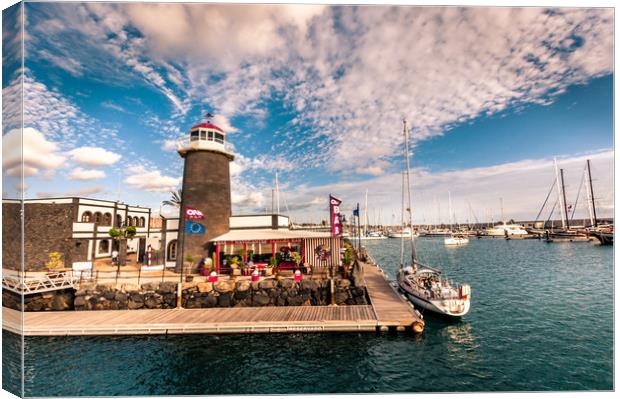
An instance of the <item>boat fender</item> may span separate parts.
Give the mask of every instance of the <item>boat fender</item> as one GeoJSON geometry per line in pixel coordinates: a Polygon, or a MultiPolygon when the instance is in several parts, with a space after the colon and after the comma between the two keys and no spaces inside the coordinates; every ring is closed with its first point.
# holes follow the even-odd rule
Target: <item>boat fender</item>
{"type": "Polygon", "coordinates": [[[413,332],[417,334],[422,333],[424,330],[424,323],[422,322],[417,321],[413,323],[411,327],[413,332]]]}

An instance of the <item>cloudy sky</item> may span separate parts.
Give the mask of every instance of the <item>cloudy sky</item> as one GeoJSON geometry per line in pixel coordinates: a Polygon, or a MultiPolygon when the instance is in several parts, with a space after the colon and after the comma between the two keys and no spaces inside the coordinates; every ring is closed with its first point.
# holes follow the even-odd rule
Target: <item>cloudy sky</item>
{"type": "Polygon", "coordinates": [[[10,32],[19,27],[16,10],[3,12],[3,197],[16,197],[22,188],[28,198],[75,195],[115,200],[157,208],[180,185],[183,164],[175,149],[177,140],[209,110],[215,123],[226,131],[237,158],[231,166],[234,214],[270,211],[274,174],[278,171],[281,190],[281,208],[299,221],[325,219],[328,194],[341,197],[346,213],[368,193],[369,219],[397,223],[400,212],[403,117],[411,127],[415,219],[419,222],[448,221],[448,191],[458,221],[500,219],[502,202],[505,218],[534,219],[554,180],[553,157],[565,171],[568,202],[573,204],[580,193],[575,218],[584,216],[584,187],[580,190],[586,158],[592,160],[595,191],[600,214],[610,216],[613,204],[613,9],[477,8],[386,6],[325,6],[69,3],[26,3],[24,69],[19,62],[19,43],[10,32]],[[16,149],[20,141],[20,82],[24,84],[24,165],[16,149]]]}

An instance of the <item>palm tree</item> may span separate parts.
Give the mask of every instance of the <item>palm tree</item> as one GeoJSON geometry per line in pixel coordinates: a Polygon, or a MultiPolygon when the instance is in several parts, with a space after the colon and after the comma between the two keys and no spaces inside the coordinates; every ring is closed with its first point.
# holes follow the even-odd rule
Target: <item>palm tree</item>
{"type": "Polygon", "coordinates": [[[182,193],[182,189],[178,189],[177,191],[171,191],[171,198],[162,202],[163,205],[170,206],[178,208],[180,208],[181,204],[182,193]]]}

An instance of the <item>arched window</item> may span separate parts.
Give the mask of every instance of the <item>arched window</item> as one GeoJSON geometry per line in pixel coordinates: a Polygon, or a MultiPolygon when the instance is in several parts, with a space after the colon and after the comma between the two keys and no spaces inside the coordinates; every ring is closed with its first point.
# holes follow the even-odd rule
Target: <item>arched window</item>
{"type": "Polygon", "coordinates": [[[94,217],[94,222],[98,224],[101,224],[102,220],[102,214],[99,212],[95,212],[94,217]]]}
{"type": "Polygon", "coordinates": [[[112,222],[112,215],[109,213],[105,213],[103,216],[103,218],[102,225],[107,226],[111,226],[112,222]]]}
{"type": "Polygon", "coordinates": [[[109,240],[102,240],[101,242],[100,240],[98,247],[98,251],[100,254],[104,254],[109,252],[109,248],[110,248],[109,244],[109,240]]]}
{"type": "Polygon", "coordinates": [[[133,220],[131,217],[128,217],[126,221],[126,226],[132,226],[133,220]]]}
{"type": "Polygon", "coordinates": [[[116,219],[116,227],[118,227],[118,228],[122,227],[123,219],[122,221],[122,216],[119,214],[117,214],[116,219]]]}
{"type": "Polygon", "coordinates": [[[92,213],[89,211],[87,211],[83,213],[81,218],[81,222],[83,222],[87,223],[91,222],[92,218],[92,213]]]}
{"type": "Polygon", "coordinates": [[[139,225],[139,221],[138,217],[133,217],[133,226],[134,226],[138,227],[139,225]]]}
{"type": "Polygon", "coordinates": [[[167,256],[167,260],[170,261],[175,261],[177,256],[177,240],[172,240],[168,245],[167,256]]]}
{"type": "Polygon", "coordinates": [[[144,217],[140,217],[139,223],[139,227],[145,227],[145,219],[144,217]]]}

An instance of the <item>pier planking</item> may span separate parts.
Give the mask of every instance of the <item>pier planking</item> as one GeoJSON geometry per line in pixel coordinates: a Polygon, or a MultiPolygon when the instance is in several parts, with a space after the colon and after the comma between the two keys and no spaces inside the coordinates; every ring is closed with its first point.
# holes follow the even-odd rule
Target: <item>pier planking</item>
{"type": "Polygon", "coordinates": [[[394,291],[384,275],[376,265],[362,264],[371,305],[323,306],[270,307],[188,309],[162,309],[38,312],[23,312],[23,322],[19,311],[3,307],[3,328],[14,333],[30,336],[103,335],[164,334],[213,333],[240,333],[358,331],[375,331],[387,328],[408,328],[419,319],[411,306],[394,291]]]}

